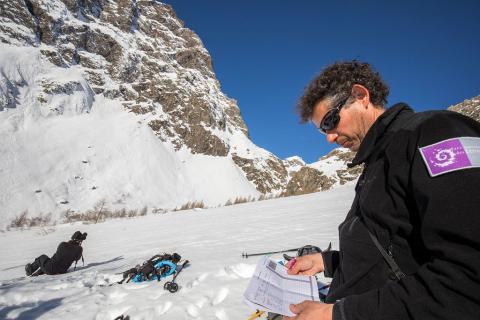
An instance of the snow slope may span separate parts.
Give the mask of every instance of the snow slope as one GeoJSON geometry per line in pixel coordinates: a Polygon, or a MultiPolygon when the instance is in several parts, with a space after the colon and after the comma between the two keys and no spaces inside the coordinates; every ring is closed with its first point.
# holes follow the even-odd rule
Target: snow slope
{"type": "MultiPolygon", "coordinates": [[[[18,109],[6,109],[0,113],[0,191],[0,229],[4,229],[14,218],[26,210],[30,217],[52,215],[52,221],[61,221],[63,213],[68,209],[80,212],[92,209],[97,202],[106,200],[110,208],[140,209],[146,206],[150,210],[170,210],[192,201],[202,201],[207,206],[217,206],[239,197],[255,197],[260,194],[229,157],[217,157],[191,153],[186,149],[175,151],[171,144],[158,139],[148,125],[150,115],[137,115],[126,112],[119,100],[106,98],[100,95],[94,96],[83,78],[70,69],[58,68],[43,60],[34,48],[17,48],[2,45],[0,56],[0,73],[19,83],[24,83],[18,95],[21,102],[18,109]],[[51,99],[47,109],[41,107],[36,101],[40,84],[53,78],[58,82],[78,84],[70,95],[53,95],[44,99],[51,99]],[[61,115],[55,115],[61,109],[61,115]]],[[[243,135],[236,137],[236,149],[249,148],[262,151],[243,135]]]]}
{"type": "Polygon", "coordinates": [[[352,186],[342,186],[331,191],[204,210],[195,210],[126,219],[112,220],[98,224],[78,224],[4,232],[0,234],[0,319],[113,319],[121,314],[128,314],[133,319],[246,319],[252,312],[242,301],[242,295],[254,270],[258,257],[243,259],[240,254],[245,251],[249,253],[280,250],[310,244],[326,247],[331,240],[334,248],[338,248],[337,226],[344,218],[353,198],[354,192],[352,186]],[[120,280],[121,276],[117,274],[160,252],[178,252],[192,264],[177,278],[181,288],[175,295],[163,290],[163,283],[151,282],[147,283],[105,286],[110,283],[120,280]],[[24,278],[24,265],[43,253],[52,254],[58,243],[69,238],[77,230],[89,233],[84,245],[85,267],[80,266],[77,270],[63,275],[24,278]]]}

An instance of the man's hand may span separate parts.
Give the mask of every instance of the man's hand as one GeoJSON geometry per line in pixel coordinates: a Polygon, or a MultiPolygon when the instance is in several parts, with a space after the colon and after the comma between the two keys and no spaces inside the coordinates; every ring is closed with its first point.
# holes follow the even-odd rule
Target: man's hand
{"type": "Polygon", "coordinates": [[[283,316],[283,320],[332,320],[333,316],[333,304],[326,304],[318,302],[310,301],[305,301],[301,303],[294,305],[290,305],[290,310],[297,315],[292,317],[283,316]]]}
{"type": "Polygon", "coordinates": [[[289,261],[286,265],[288,269],[288,274],[293,275],[306,275],[311,276],[317,273],[324,271],[324,264],[322,256],[319,252],[315,254],[312,254],[298,257],[289,261]]]}

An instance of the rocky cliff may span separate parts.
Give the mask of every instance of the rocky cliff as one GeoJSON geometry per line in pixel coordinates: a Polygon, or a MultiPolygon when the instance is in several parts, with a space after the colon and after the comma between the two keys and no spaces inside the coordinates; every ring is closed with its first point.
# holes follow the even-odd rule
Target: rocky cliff
{"type": "MultiPolygon", "coordinates": [[[[44,58],[59,67],[79,71],[87,82],[83,87],[76,81],[49,79],[38,84],[43,88],[36,98],[36,107],[43,111],[41,115],[62,114],[66,108],[63,104],[51,109],[51,102],[54,96],[84,90],[89,97],[99,93],[111,99],[121,99],[126,109],[137,114],[150,114],[149,125],[163,141],[171,141],[177,150],[184,146],[189,148],[194,153],[223,156],[229,153],[229,142],[217,133],[238,130],[248,134],[236,102],[222,94],[214,73],[210,56],[195,33],[184,27],[170,6],[155,1],[59,0],[34,0],[28,1],[0,2],[2,22],[0,29],[1,42],[13,45],[37,47],[44,58]]],[[[15,98],[17,87],[22,86],[22,82],[10,83],[3,87],[5,93],[0,108],[14,108],[18,102],[15,98]]],[[[92,102],[90,98],[77,112],[88,112],[92,102]]]]}

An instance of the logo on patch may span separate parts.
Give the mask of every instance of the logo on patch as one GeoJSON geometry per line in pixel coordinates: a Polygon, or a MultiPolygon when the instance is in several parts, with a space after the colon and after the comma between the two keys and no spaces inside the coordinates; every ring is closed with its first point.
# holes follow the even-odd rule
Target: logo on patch
{"type": "Polygon", "coordinates": [[[432,159],[430,160],[433,165],[439,167],[446,167],[455,163],[456,161],[456,155],[458,151],[451,148],[449,149],[437,149],[434,151],[434,155],[432,159]]]}
{"type": "Polygon", "coordinates": [[[423,157],[431,176],[435,176],[444,173],[464,168],[471,167],[472,165],[463,145],[459,138],[442,141],[435,144],[420,148],[421,153],[423,157]]]}

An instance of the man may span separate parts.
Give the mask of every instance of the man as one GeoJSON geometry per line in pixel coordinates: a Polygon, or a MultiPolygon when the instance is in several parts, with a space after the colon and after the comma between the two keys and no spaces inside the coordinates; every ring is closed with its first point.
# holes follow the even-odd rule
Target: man
{"type": "Polygon", "coordinates": [[[340,249],[301,257],[290,263],[289,273],[312,275],[321,272],[333,279],[325,304],[308,301],[290,307],[297,316],[288,319],[308,320],[405,319],[479,319],[480,311],[480,184],[480,122],[450,111],[434,111],[415,113],[403,102],[385,110],[389,89],[369,64],[352,61],[332,64],[312,81],[299,101],[298,109],[303,123],[310,120],[326,137],[327,141],[336,143],[357,152],[351,166],[364,164],[365,168],[357,183],[354,202],[344,221],[339,227],[340,249]]]}
{"type": "Polygon", "coordinates": [[[35,276],[43,274],[53,275],[66,273],[74,261],[76,263],[81,257],[83,260],[83,255],[82,241],[86,239],[88,233],[81,233],[80,231],[76,231],[72,236],[70,241],[66,242],[61,242],[57,249],[56,253],[50,258],[46,255],[42,255],[36,258],[33,263],[29,263],[25,266],[26,276],[35,276]]]}

